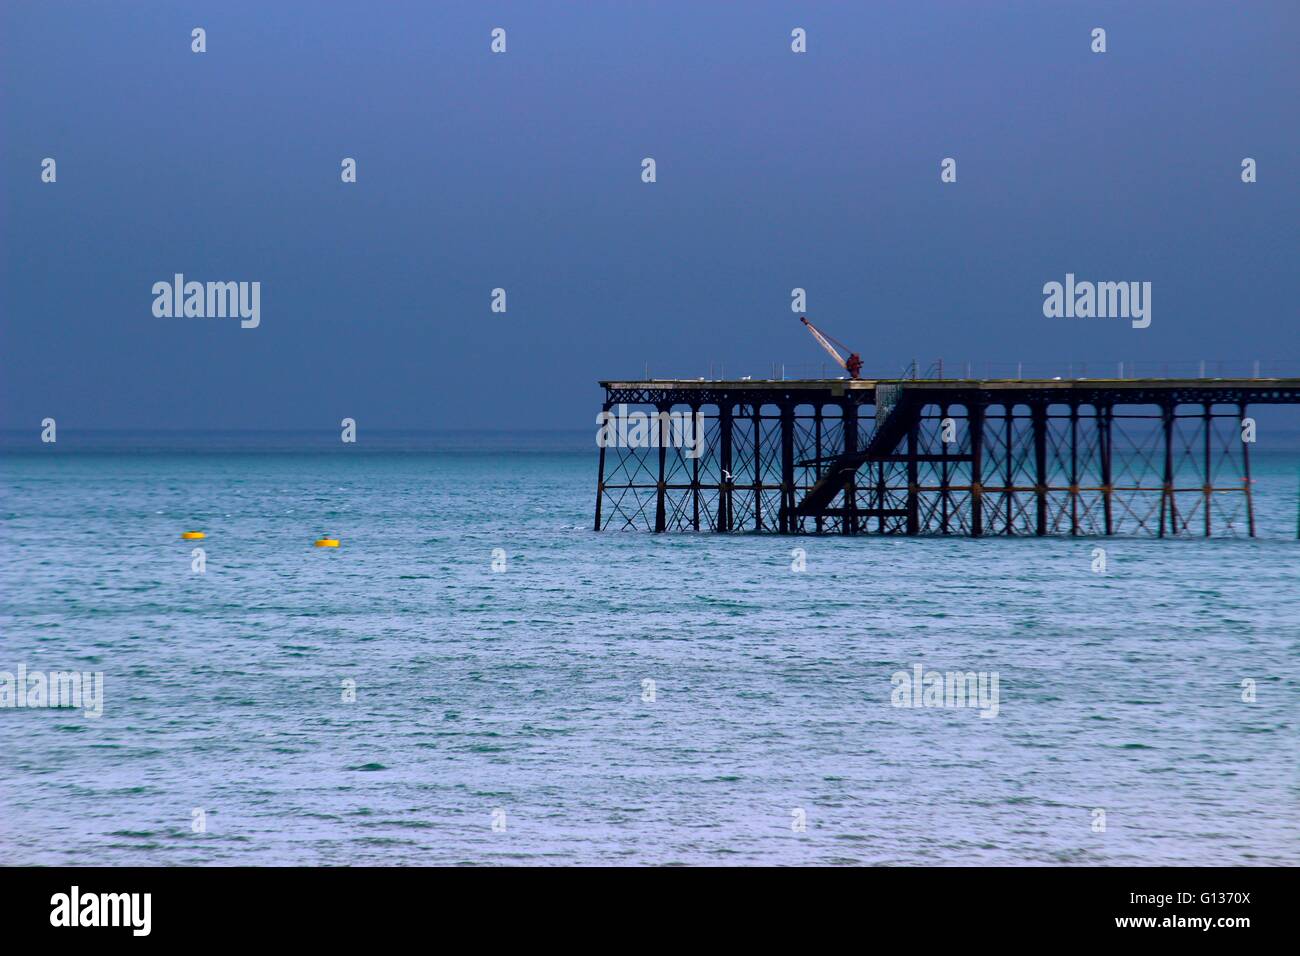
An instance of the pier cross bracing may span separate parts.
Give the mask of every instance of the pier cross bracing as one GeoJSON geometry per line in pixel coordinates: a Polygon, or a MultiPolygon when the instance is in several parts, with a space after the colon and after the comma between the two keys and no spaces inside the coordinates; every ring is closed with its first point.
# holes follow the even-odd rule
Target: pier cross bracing
{"type": "Polygon", "coordinates": [[[595,529],[617,530],[874,534],[1025,535],[1255,535],[1249,442],[1243,440],[1243,422],[1251,405],[1300,403],[1300,378],[1248,379],[990,380],[845,380],[755,381],[662,380],[604,382],[604,410],[704,416],[700,450],[655,440],[656,447],[600,447],[595,529]]]}

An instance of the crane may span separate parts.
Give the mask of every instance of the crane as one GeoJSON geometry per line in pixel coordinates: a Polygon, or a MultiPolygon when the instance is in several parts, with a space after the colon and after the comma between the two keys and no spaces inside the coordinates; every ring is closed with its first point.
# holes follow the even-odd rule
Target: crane
{"type": "Polygon", "coordinates": [[[827,336],[821,332],[802,315],[800,319],[817,341],[834,359],[838,365],[846,370],[852,379],[858,379],[863,363],[858,353],[852,351],[842,343],[827,336]],[[843,358],[840,353],[835,347],[836,345],[850,353],[847,359],[843,358]]]}

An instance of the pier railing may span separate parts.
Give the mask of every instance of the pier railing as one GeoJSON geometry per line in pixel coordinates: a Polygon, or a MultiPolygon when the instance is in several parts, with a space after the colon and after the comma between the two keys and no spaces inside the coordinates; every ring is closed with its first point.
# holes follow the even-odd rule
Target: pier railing
{"type": "MultiPolygon", "coordinates": [[[[1267,358],[1223,360],[1186,359],[1168,360],[971,360],[917,359],[891,363],[869,359],[860,376],[867,380],[990,380],[1128,380],[1148,378],[1181,379],[1300,378],[1300,358],[1267,358]]],[[[791,363],[769,362],[750,363],[714,362],[698,368],[671,368],[646,361],[639,370],[629,369],[629,380],[739,380],[770,381],[829,380],[849,377],[842,369],[830,362],[791,363]]]]}

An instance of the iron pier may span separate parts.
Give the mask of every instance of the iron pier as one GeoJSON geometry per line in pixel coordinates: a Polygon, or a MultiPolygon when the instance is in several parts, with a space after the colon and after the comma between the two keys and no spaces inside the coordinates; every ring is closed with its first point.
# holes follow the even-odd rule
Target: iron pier
{"type": "Polygon", "coordinates": [[[710,381],[706,380],[605,381],[603,411],[611,439],[600,442],[595,530],[968,535],[1185,535],[1256,534],[1250,455],[1253,439],[1249,406],[1300,403],[1300,378],[1255,379],[887,380],[710,381]]]}

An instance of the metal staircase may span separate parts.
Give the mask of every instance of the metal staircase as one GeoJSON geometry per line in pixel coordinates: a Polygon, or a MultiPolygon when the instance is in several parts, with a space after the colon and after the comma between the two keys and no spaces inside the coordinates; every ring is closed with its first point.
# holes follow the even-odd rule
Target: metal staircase
{"type": "MultiPolygon", "coordinates": [[[[866,446],[860,450],[855,449],[847,450],[831,460],[824,475],[810,489],[796,508],[796,515],[810,517],[839,515],[844,509],[832,509],[830,505],[840,493],[846,489],[863,464],[873,461],[884,460],[893,455],[899,443],[915,420],[920,405],[911,399],[902,383],[883,383],[876,386],[876,427],[866,446]]],[[[861,517],[881,516],[881,509],[856,509],[856,513],[861,517]]],[[[907,513],[889,509],[885,516],[907,513]]]]}

